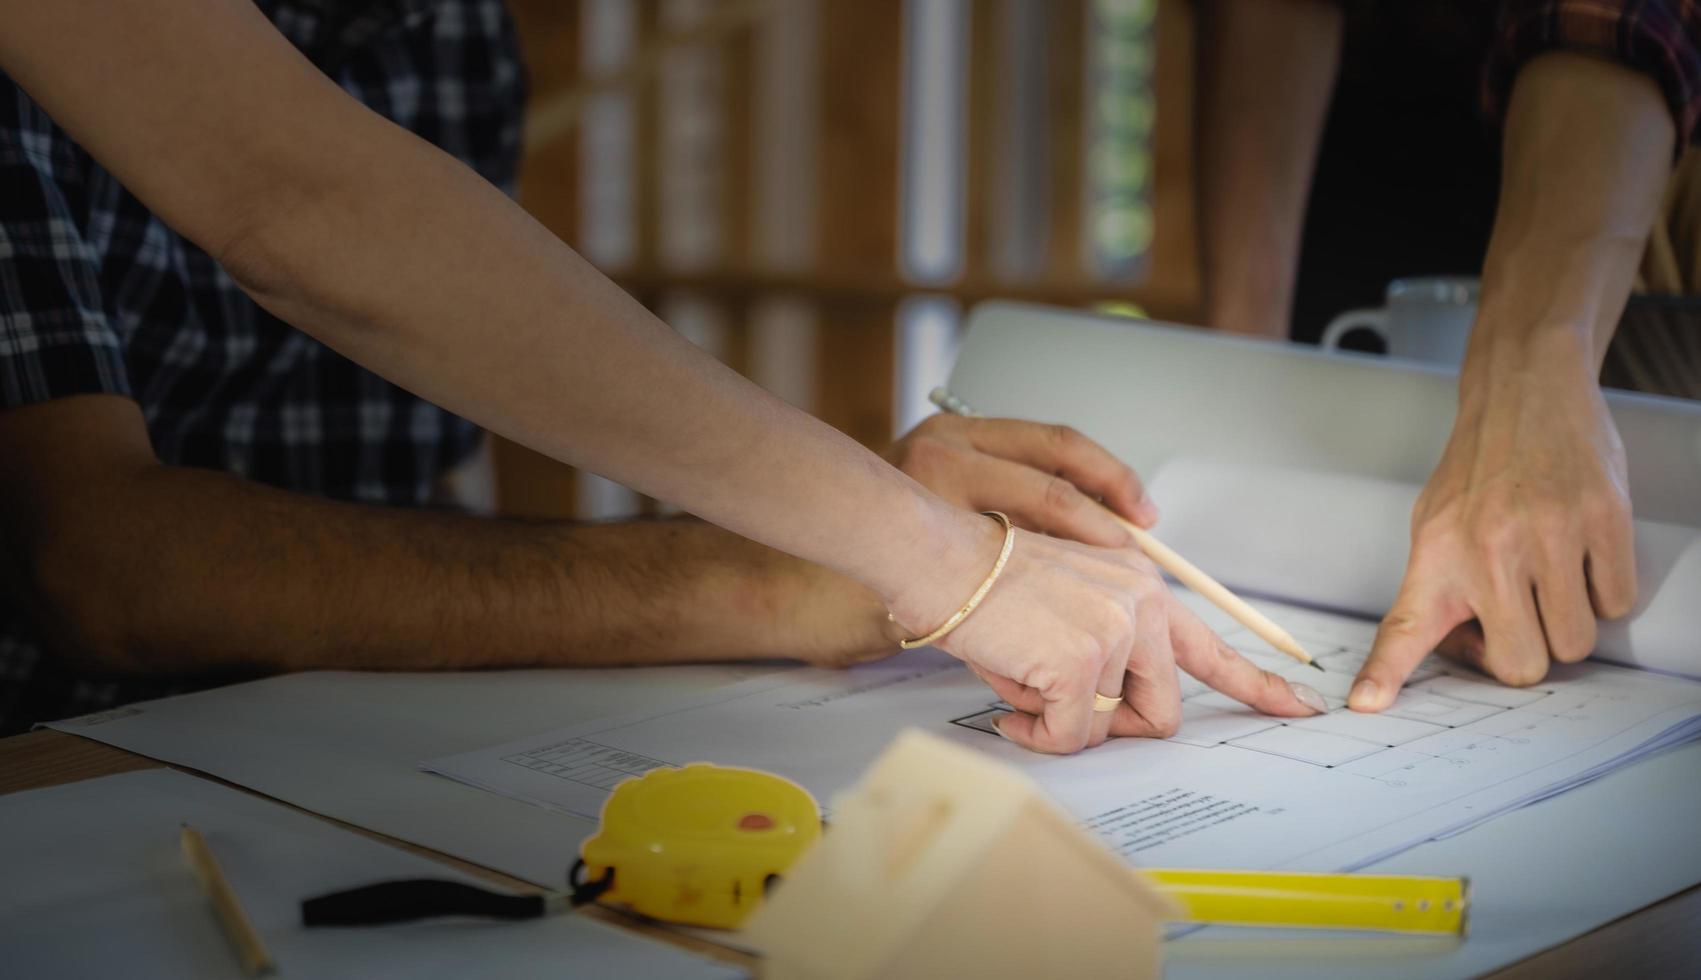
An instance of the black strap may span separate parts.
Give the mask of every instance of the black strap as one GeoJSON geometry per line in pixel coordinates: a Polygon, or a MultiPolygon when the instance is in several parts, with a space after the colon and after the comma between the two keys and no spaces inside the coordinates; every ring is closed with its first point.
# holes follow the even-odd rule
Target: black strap
{"type": "Polygon", "coordinates": [[[575,907],[595,901],[612,888],[614,880],[614,868],[609,866],[601,878],[589,881],[579,881],[580,874],[587,868],[584,858],[579,858],[568,873],[568,888],[571,900],[571,904],[575,907]]]}
{"type": "Polygon", "coordinates": [[[302,902],[302,921],[305,926],[356,926],[390,924],[434,917],[458,915],[517,920],[541,917],[547,912],[545,896],[501,894],[458,882],[423,879],[384,882],[316,897],[302,902]]]}
{"type": "MultiPolygon", "coordinates": [[[[463,883],[429,879],[415,879],[383,882],[303,900],[301,909],[304,926],[360,926],[389,924],[443,916],[470,916],[515,920],[538,918],[551,912],[547,895],[507,895],[463,883]]],[[[578,881],[586,865],[581,858],[568,873],[570,904],[575,907],[594,901],[613,887],[614,869],[609,867],[598,880],[578,881]]]]}

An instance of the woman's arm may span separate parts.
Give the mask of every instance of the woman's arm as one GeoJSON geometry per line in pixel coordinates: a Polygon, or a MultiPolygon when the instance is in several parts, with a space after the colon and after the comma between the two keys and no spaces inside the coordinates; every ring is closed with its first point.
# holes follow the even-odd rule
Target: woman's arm
{"type": "Polygon", "coordinates": [[[915,615],[932,614],[961,598],[915,596],[913,568],[934,562],[960,572],[942,591],[960,592],[984,562],[986,528],[938,502],[843,435],[760,391],[676,335],[470,169],[352,100],[291,47],[253,5],[242,0],[2,0],[0,10],[0,64],[60,124],[165,221],[210,252],[268,309],[390,380],[514,440],[690,509],[717,524],[851,574],[915,615]]]}
{"type": "MultiPolygon", "coordinates": [[[[530,447],[672,501],[727,529],[836,570],[873,588],[910,635],[929,632],[954,612],[991,568],[1003,538],[994,522],[951,506],[833,429],[767,395],[679,338],[492,187],[456,161],[355,103],[314,69],[246,0],[0,0],[0,66],[151,210],[220,260],[252,295],[276,314],[394,382],[530,447]]],[[[1026,710],[1004,726],[1011,739],[1043,751],[1073,751],[1115,734],[1162,733],[1178,718],[1175,666],[1269,709],[1304,715],[1309,709],[1226,647],[1170,597],[1154,567],[1130,548],[1094,548],[1023,533],[1002,579],[979,610],[942,643],[1026,710]],[[1128,698],[1114,713],[1094,713],[1094,692],[1128,698]]],[[[1123,467],[1111,484],[1092,488],[1131,518],[1141,520],[1132,474],[1123,467]]]]}

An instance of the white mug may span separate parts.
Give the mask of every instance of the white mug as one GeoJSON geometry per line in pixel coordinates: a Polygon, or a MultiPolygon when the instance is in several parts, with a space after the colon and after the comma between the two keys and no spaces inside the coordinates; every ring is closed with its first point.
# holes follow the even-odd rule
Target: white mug
{"type": "Polygon", "coordinates": [[[1326,350],[1336,350],[1347,333],[1363,328],[1381,336],[1389,356],[1456,368],[1462,363],[1477,308],[1479,280],[1465,277],[1425,277],[1394,280],[1386,289],[1386,308],[1350,310],[1337,316],[1326,326],[1319,345],[1326,350]]]}

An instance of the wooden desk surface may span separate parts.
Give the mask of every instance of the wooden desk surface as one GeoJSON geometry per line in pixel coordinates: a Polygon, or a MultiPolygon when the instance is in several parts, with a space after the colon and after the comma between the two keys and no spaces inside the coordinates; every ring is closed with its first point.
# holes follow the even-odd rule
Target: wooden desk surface
{"type": "MultiPolygon", "coordinates": [[[[81,737],[46,730],[0,739],[0,794],[46,787],[135,770],[166,767],[155,760],[81,737]]],[[[578,913],[755,972],[757,958],[598,906],[589,906],[578,913]]],[[[301,809],[267,796],[275,803],[437,861],[511,889],[530,893],[541,891],[536,886],[449,855],[301,809]]],[[[252,791],[192,770],[180,770],[247,793],[252,791]]]]}
{"type": "MultiPolygon", "coordinates": [[[[1554,978],[1598,978],[1603,976],[1694,977],[1701,966],[1701,886],[1697,886],[1490,975],[1500,980],[1532,980],[1554,978]]],[[[0,794],[45,787],[134,770],[162,767],[157,761],[87,739],[58,732],[42,731],[0,740],[0,794]]],[[[754,971],[755,957],[593,906],[580,913],[754,971]]],[[[530,884],[447,855],[339,821],[329,820],[339,826],[431,858],[515,890],[536,891],[530,884]]]]}

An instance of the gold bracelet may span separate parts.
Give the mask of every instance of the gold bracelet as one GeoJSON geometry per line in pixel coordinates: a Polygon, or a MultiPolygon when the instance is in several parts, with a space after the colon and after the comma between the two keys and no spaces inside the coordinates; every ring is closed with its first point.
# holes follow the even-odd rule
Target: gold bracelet
{"type": "Polygon", "coordinates": [[[963,622],[977,607],[988,593],[1002,573],[1012,552],[1015,538],[1015,529],[1007,515],[996,511],[981,512],[997,520],[1003,525],[1005,536],[999,556],[990,573],[964,605],[939,627],[927,635],[912,639],[903,639],[899,641],[900,648],[906,650],[932,644],[943,638],[963,622]]]}

